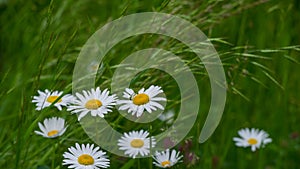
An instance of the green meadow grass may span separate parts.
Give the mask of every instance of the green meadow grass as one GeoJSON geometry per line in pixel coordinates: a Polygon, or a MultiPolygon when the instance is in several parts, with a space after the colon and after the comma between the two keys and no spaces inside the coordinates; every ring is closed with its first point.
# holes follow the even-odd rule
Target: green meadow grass
{"type": "MultiPolygon", "coordinates": [[[[83,143],[92,143],[77,121],[77,117],[64,110],[59,113],[53,106],[37,112],[31,100],[39,89],[61,90],[71,94],[73,68],[81,48],[92,34],[108,22],[129,14],[151,11],[168,13],[182,17],[199,27],[209,38],[218,52],[224,65],[228,86],[226,106],[221,122],[213,135],[203,145],[197,142],[208,111],[210,102],[209,79],[207,75],[198,62],[190,60],[194,55],[186,50],[184,45],[169,38],[156,35],[143,35],[127,39],[113,48],[104,61],[104,67],[98,72],[103,74],[97,76],[97,85],[103,88],[109,88],[113,72],[121,59],[138,50],[153,47],[169,50],[181,56],[193,69],[198,80],[201,102],[198,119],[186,138],[176,148],[182,147],[187,143],[191,144],[188,151],[195,154],[193,160],[189,161],[185,158],[183,162],[173,168],[248,169],[294,169],[299,168],[300,150],[300,93],[299,65],[300,43],[300,2],[296,0],[281,1],[277,0],[268,1],[234,0],[202,0],[198,1],[186,0],[159,0],[149,1],[133,0],[121,1],[117,0],[103,1],[90,0],[82,1],[35,0],[29,1],[9,0],[0,2],[0,31],[1,35],[0,58],[0,168],[53,169],[68,168],[62,165],[62,154],[76,142],[83,143]],[[237,136],[237,131],[243,127],[259,128],[268,132],[274,141],[256,152],[235,146],[232,138],[237,136]],[[34,134],[34,130],[39,130],[37,123],[51,116],[64,117],[69,125],[66,133],[57,139],[47,139],[34,134]]],[[[159,78],[169,79],[168,75],[156,70],[149,69],[136,79],[135,87],[153,84],[162,85],[169,100],[166,108],[178,110],[180,103],[175,81],[163,81],[159,78]]],[[[139,159],[122,158],[109,153],[112,168],[154,168],[151,158],[139,159]]],[[[120,131],[125,131],[129,128],[144,128],[148,125],[128,126],[125,120],[120,125],[112,120],[110,124],[120,131]]],[[[170,126],[157,120],[152,123],[154,133],[158,133],[170,126]]]]}

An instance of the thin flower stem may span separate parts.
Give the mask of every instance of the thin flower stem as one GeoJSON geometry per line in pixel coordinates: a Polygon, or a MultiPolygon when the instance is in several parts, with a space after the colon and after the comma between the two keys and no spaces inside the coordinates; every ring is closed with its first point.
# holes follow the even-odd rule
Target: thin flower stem
{"type": "MultiPolygon", "coordinates": [[[[152,153],[152,142],[151,135],[150,136],[150,157],[152,153]]],[[[152,169],[152,165],[153,161],[152,162],[152,157],[151,156],[149,161],[150,161],[149,165],[149,169],[152,169]]],[[[152,124],[151,126],[150,124],[149,129],[150,134],[153,134],[152,133],[152,124]]]]}
{"type": "Polygon", "coordinates": [[[138,160],[138,169],[141,169],[140,162],[140,157],[138,160]]]}
{"type": "Polygon", "coordinates": [[[51,163],[52,168],[56,168],[54,167],[55,163],[56,152],[58,145],[58,143],[55,143],[54,146],[53,151],[52,164],[51,163]]]}

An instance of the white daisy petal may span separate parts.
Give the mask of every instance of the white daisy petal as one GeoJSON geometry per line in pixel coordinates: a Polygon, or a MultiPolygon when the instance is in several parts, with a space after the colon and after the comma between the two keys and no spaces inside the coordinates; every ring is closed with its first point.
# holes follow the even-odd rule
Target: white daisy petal
{"type": "Polygon", "coordinates": [[[40,122],[38,124],[41,131],[34,131],[36,134],[41,135],[46,138],[53,138],[63,135],[66,130],[67,126],[65,126],[65,120],[62,118],[57,117],[54,117],[43,120],[45,121],[43,123],[42,125],[40,122]]]}
{"type": "Polygon", "coordinates": [[[161,87],[152,85],[147,89],[143,89],[145,88],[140,89],[137,94],[131,89],[127,88],[125,90],[123,93],[123,97],[128,100],[119,100],[116,104],[120,105],[119,110],[127,110],[127,112],[137,116],[138,117],[140,117],[146,110],[148,113],[152,113],[152,111],[156,111],[158,107],[158,109],[164,110],[164,107],[159,103],[157,102],[162,101],[167,101],[166,98],[160,97],[154,97],[161,93],[163,93],[163,90],[161,90],[161,87]]]}
{"type": "Polygon", "coordinates": [[[260,148],[260,147],[272,142],[272,139],[267,137],[269,136],[265,131],[253,128],[252,129],[246,128],[238,131],[238,133],[241,138],[237,137],[235,137],[234,136],[233,141],[235,141],[236,146],[241,147],[251,147],[251,151],[253,151],[253,152],[260,148]]]}
{"type": "Polygon", "coordinates": [[[152,156],[154,160],[153,164],[157,166],[157,167],[164,168],[168,168],[173,166],[177,163],[182,161],[179,160],[183,157],[182,155],[180,156],[179,152],[176,152],[176,150],[172,150],[171,154],[170,156],[170,151],[168,148],[167,150],[160,152],[156,152],[154,156],[152,156]]]}
{"type": "Polygon", "coordinates": [[[48,107],[53,104],[57,109],[61,111],[62,110],[62,106],[65,106],[69,104],[74,98],[72,95],[68,94],[62,96],[63,92],[61,91],[55,91],[51,92],[47,89],[43,92],[39,90],[38,91],[39,96],[34,96],[32,101],[34,104],[35,102],[37,107],[36,110],[41,110],[47,107],[48,107]]]}
{"type": "Polygon", "coordinates": [[[103,118],[105,114],[107,114],[112,111],[111,109],[113,105],[115,105],[117,101],[116,95],[113,95],[109,96],[109,92],[108,89],[101,91],[99,87],[95,88],[97,89],[93,89],[93,88],[89,91],[82,90],[82,94],[78,93],[74,94],[76,95],[77,99],[73,101],[72,105],[69,105],[67,110],[74,114],[79,114],[78,119],[79,120],[81,120],[86,114],[90,112],[92,116],[98,116],[102,118],[103,118]]]}
{"type": "Polygon", "coordinates": [[[104,152],[98,147],[94,148],[94,144],[88,144],[86,145],[82,144],[81,146],[77,143],[76,142],[75,147],[72,147],[68,148],[69,152],[65,152],[63,155],[64,159],[63,161],[63,165],[68,165],[68,168],[88,169],[92,169],[107,168],[110,166],[110,161],[107,157],[105,152],[104,152]]]}
{"type": "MultiPolygon", "coordinates": [[[[149,154],[150,152],[150,138],[148,137],[149,133],[146,131],[141,130],[139,131],[133,131],[128,133],[124,133],[124,134],[118,141],[118,145],[120,150],[125,151],[124,154],[134,158],[138,155],[145,156],[149,154]]],[[[152,143],[151,141],[151,146],[152,148],[155,147],[156,143],[154,138],[152,137],[151,136],[152,143]]]]}

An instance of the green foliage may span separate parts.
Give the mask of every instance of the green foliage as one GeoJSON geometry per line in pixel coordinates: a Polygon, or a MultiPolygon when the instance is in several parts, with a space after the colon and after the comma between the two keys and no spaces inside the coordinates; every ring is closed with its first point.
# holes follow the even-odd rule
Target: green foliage
{"type": "MultiPolygon", "coordinates": [[[[19,0],[9,0],[0,2],[0,31],[1,37],[0,54],[0,89],[0,167],[5,168],[31,168],[44,169],[51,168],[56,169],[67,168],[61,165],[63,159],[62,154],[76,142],[83,143],[92,142],[84,132],[77,120],[76,116],[71,114],[65,110],[59,112],[52,107],[39,111],[35,111],[35,105],[31,103],[32,96],[36,95],[38,89],[62,90],[66,93],[71,93],[73,68],[81,48],[89,37],[98,29],[106,23],[128,14],[151,11],[168,13],[179,16],[191,22],[203,30],[214,45],[220,56],[225,70],[228,84],[228,95],[226,107],[221,123],[211,138],[203,144],[198,143],[199,134],[209,109],[210,99],[209,80],[203,65],[199,60],[193,60],[194,55],[186,46],[179,42],[170,38],[156,35],[143,35],[127,39],[113,48],[108,54],[98,72],[97,83],[101,87],[110,87],[111,77],[121,59],[138,50],[151,47],[161,48],[171,51],[182,58],[193,71],[198,80],[201,97],[201,106],[197,122],[186,139],[179,146],[183,146],[188,139],[193,143],[190,149],[195,155],[192,161],[179,164],[176,168],[257,168],[262,169],[299,168],[298,161],[300,154],[299,118],[300,108],[300,82],[298,73],[300,69],[299,65],[300,39],[299,33],[300,27],[300,3],[296,0],[279,1],[255,0],[201,0],[197,1],[189,0],[156,0],[152,1],[130,0],[125,1],[113,0],[60,1],[40,0],[25,1],[19,0]],[[252,127],[261,128],[270,133],[273,143],[253,154],[249,149],[236,148],[232,140],[241,127],[252,127]],[[56,139],[46,139],[36,135],[32,132],[38,129],[37,123],[50,116],[65,117],[69,126],[66,134],[56,139]]],[[[167,109],[178,109],[180,105],[177,87],[174,80],[160,80],[171,79],[168,75],[159,71],[150,69],[137,76],[133,81],[132,86],[137,88],[153,84],[162,85],[169,99],[167,109]]],[[[111,168],[136,168],[140,162],[144,168],[151,168],[151,159],[136,160],[123,158],[110,154],[111,168]]],[[[113,127],[121,131],[126,130],[123,126],[130,123],[124,119],[114,122],[115,117],[111,116],[107,118],[113,127]]],[[[155,127],[153,132],[158,133],[171,126],[157,120],[151,123],[155,127]]],[[[147,127],[140,124],[140,128],[147,127]]]]}

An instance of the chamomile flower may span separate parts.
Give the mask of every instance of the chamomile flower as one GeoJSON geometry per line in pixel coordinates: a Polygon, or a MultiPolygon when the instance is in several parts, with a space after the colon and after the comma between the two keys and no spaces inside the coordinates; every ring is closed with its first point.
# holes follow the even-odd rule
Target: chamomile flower
{"type": "Polygon", "coordinates": [[[158,152],[157,151],[153,157],[153,159],[156,161],[152,163],[158,167],[163,168],[168,168],[173,166],[177,163],[181,161],[179,161],[183,156],[178,152],[175,151],[177,150],[172,150],[171,155],[169,149],[165,150],[167,151],[158,152]]]}
{"type": "Polygon", "coordinates": [[[95,89],[90,89],[92,90],[88,91],[83,90],[83,94],[77,93],[76,92],[77,99],[74,100],[73,105],[68,106],[68,111],[71,111],[71,113],[79,113],[78,120],[79,120],[83,117],[88,113],[91,112],[92,117],[93,116],[98,116],[103,118],[105,114],[107,114],[112,111],[111,109],[116,103],[116,95],[109,95],[109,93],[108,89],[101,91],[99,87],[97,87],[95,91],[95,89]]]}
{"type": "Polygon", "coordinates": [[[150,152],[150,143],[151,145],[151,147],[155,147],[155,143],[156,145],[155,138],[151,137],[151,143],[150,142],[150,138],[148,137],[149,133],[146,131],[141,130],[139,131],[134,131],[127,133],[129,134],[125,133],[124,134],[118,141],[118,145],[120,150],[125,150],[124,154],[125,154],[133,158],[134,158],[139,154],[142,156],[148,155],[150,152]]]}
{"type": "Polygon", "coordinates": [[[160,86],[153,86],[153,85],[146,89],[146,90],[143,88],[139,90],[137,94],[131,89],[130,88],[126,88],[124,93],[123,91],[123,97],[127,99],[128,100],[122,100],[118,101],[118,104],[120,104],[119,110],[128,110],[128,113],[130,113],[139,117],[142,115],[145,110],[150,113],[154,110],[155,111],[156,111],[158,107],[159,109],[164,110],[164,107],[160,104],[157,102],[162,101],[166,101],[166,98],[160,97],[155,97],[159,94],[164,92],[163,91],[160,86]]]}
{"type": "Polygon", "coordinates": [[[39,95],[38,96],[34,96],[32,101],[34,104],[35,102],[37,107],[36,110],[41,110],[46,107],[48,107],[54,103],[54,106],[58,108],[60,110],[62,110],[62,106],[66,106],[73,100],[73,96],[69,94],[62,96],[63,92],[61,91],[54,91],[52,92],[47,89],[43,92],[39,90],[38,91],[39,95]]]}
{"type": "Polygon", "coordinates": [[[273,141],[272,140],[272,139],[267,137],[270,136],[265,131],[257,129],[252,128],[251,131],[249,128],[245,128],[238,131],[238,133],[241,138],[237,137],[235,137],[232,139],[236,142],[236,146],[241,147],[251,147],[251,150],[254,151],[262,146],[262,147],[267,144],[273,141]]]}
{"type": "Polygon", "coordinates": [[[110,165],[110,160],[106,157],[106,152],[102,151],[98,146],[94,147],[94,144],[88,144],[86,145],[82,144],[81,146],[77,143],[76,142],[75,147],[72,147],[68,148],[69,152],[65,152],[63,155],[64,159],[63,161],[63,165],[69,165],[68,168],[83,169],[91,169],[108,168],[110,165]]]}
{"type": "Polygon", "coordinates": [[[65,126],[65,120],[62,118],[57,117],[54,117],[50,118],[46,118],[43,122],[43,124],[42,124],[39,122],[38,124],[41,131],[35,131],[35,133],[42,136],[46,138],[54,138],[62,135],[66,130],[67,126],[65,126]]]}

